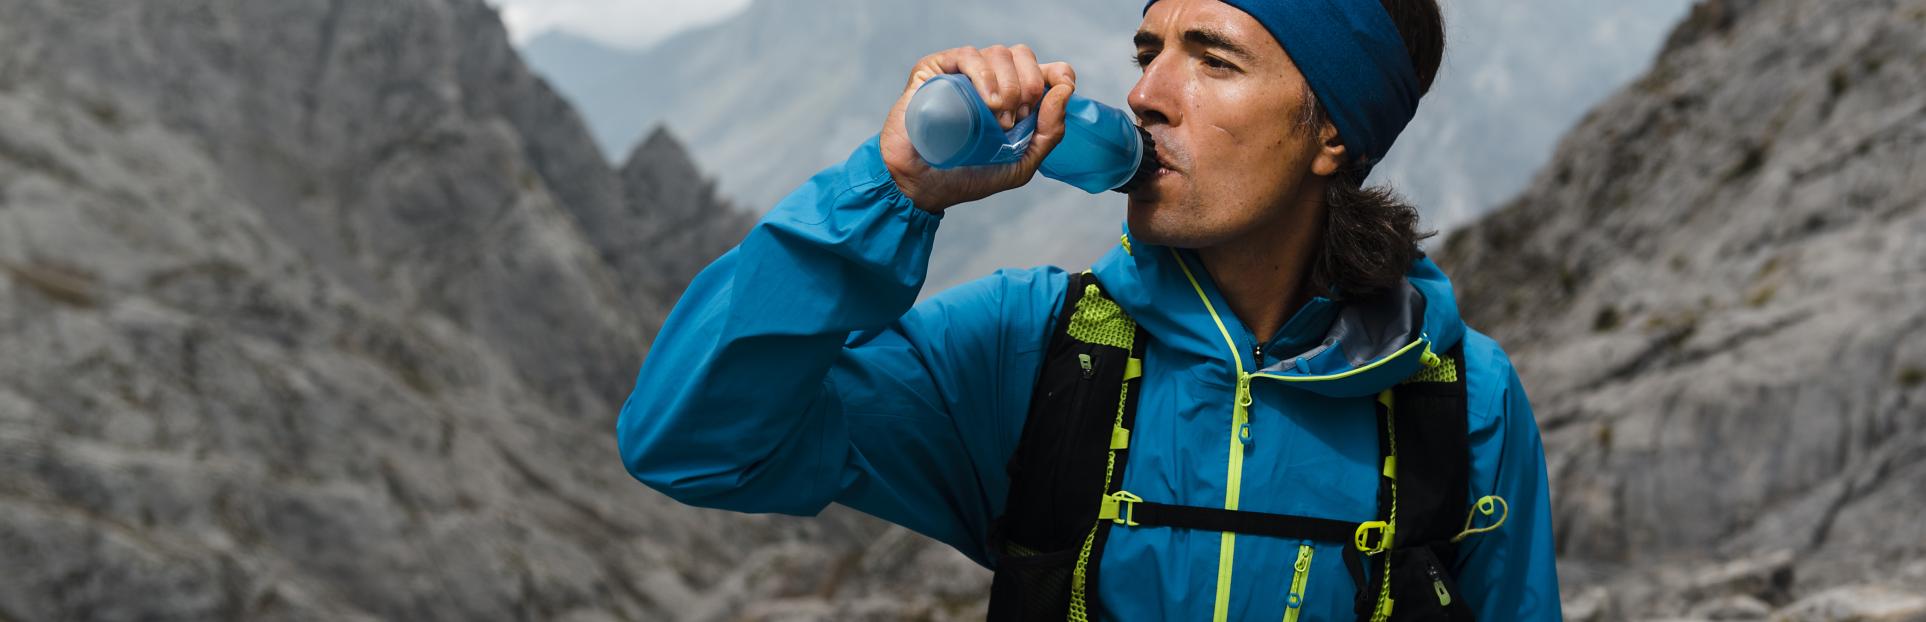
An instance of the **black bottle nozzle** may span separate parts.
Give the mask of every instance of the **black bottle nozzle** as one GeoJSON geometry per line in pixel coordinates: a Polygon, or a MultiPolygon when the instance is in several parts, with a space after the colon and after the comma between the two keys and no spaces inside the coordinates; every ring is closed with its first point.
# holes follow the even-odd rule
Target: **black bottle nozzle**
{"type": "Polygon", "coordinates": [[[1154,139],[1142,126],[1136,126],[1142,142],[1142,149],[1139,163],[1132,177],[1123,184],[1113,189],[1113,192],[1130,193],[1153,178],[1158,170],[1162,168],[1158,160],[1154,139]]]}

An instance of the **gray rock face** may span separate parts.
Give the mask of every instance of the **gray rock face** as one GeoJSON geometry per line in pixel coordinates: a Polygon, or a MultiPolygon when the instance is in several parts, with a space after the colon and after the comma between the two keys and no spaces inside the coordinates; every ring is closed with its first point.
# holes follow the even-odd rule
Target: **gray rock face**
{"type": "Polygon", "coordinates": [[[1906,0],[1831,3],[1707,0],[1675,32],[1651,73],[1589,115],[1520,199],[1450,238],[1439,259],[1455,277],[1466,316],[1508,346],[1531,393],[1552,461],[1557,536],[1568,599],[1603,585],[1604,618],[1670,616],[1791,604],[1838,586],[1867,582],[1914,594],[1926,583],[1926,521],[1926,352],[1926,173],[1926,2],[1906,0]],[[1774,568],[1733,578],[1730,563],[1774,568]]]}
{"type": "MultiPolygon", "coordinates": [[[[515,58],[493,12],[479,0],[0,0],[0,303],[0,619],[981,619],[988,576],[952,551],[844,510],[814,520],[729,514],[682,507],[633,482],[620,470],[608,430],[647,341],[687,279],[745,229],[669,136],[655,134],[612,171],[574,113],[515,58]]],[[[1512,351],[1535,399],[1552,461],[1563,575],[1574,618],[1919,619],[1926,576],[1926,408],[1926,170],[1926,0],[1830,2],[1705,2],[1675,35],[1653,73],[1591,115],[1522,199],[1452,239],[1438,255],[1459,281],[1466,313],[1512,351]]]]}
{"type": "Polygon", "coordinates": [[[754,577],[743,564],[801,547],[795,560],[855,559],[879,528],[846,512],[817,521],[722,514],[679,506],[635,483],[622,471],[609,430],[648,340],[689,275],[741,236],[749,221],[720,203],[669,136],[656,136],[623,172],[610,169],[570,108],[520,64],[492,10],[478,0],[181,0],[0,0],[0,358],[0,619],[668,619],[700,603],[715,611],[741,610],[745,593],[794,598],[840,587],[839,577],[781,583],[754,577]]]}

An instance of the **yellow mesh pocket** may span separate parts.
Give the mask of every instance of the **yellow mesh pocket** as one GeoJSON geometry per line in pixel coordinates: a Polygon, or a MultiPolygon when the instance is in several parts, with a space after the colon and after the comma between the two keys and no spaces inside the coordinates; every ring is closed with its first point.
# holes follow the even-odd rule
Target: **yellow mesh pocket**
{"type": "MultiPolygon", "coordinates": [[[[1103,296],[1098,285],[1091,284],[1086,287],[1071,316],[1067,332],[1071,337],[1087,343],[1110,346],[1129,350],[1133,348],[1136,324],[1115,302],[1103,296]]],[[[1091,559],[1097,527],[1093,526],[1084,539],[1072,575],[1068,617],[1071,622],[1087,622],[1090,618],[1086,605],[1090,597],[1087,581],[1089,566],[1098,560],[1091,559]]],[[[1121,428],[1128,397],[1128,383],[1119,392],[1114,427],[1121,428]]],[[[1103,489],[1108,491],[1115,475],[1116,451],[1112,449],[1107,458],[1103,489]]]]}
{"type": "Polygon", "coordinates": [[[1450,358],[1442,358],[1437,366],[1423,368],[1406,382],[1440,382],[1445,383],[1456,382],[1459,377],[1456,360],[1450,358]]]}
{"type": "Polygon", "coordinates": [[[1071,337],[1087,343],[1130,349],[1134,340],[1135,324],[1116,303],[1102,296],[1096,284],[1086,285],[1084,294],[1079,300],[1071,318],[1067,332],[1071,337]]]}
{"type": "MultiPolygon", "coordinates": [[[[1086,605],[1088,598],[1088,588],[1086,580],[1095,537],[1099,524],[1092,527],[1083,541],[1073,573],[1069,614],[1068,619],[1072,622],[1088,622],[1088,616],[1086,605]]],[[[1123,417],[1128,401],[1129,385],[1126,383],[1119,392],[1119,404],[1113,427],[1123,428],[1123,417]]],[[[1113,449],[1108,453],[1104,481],[1104,490],[1109,490],[1112,481],[1115,477],[1116,450],[1113,449]]]]}

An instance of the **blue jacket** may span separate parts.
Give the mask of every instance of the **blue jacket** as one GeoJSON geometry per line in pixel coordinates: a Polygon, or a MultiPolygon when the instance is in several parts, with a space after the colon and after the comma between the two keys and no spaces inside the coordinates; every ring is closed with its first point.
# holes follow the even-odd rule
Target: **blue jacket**
{"type": "MultiPolygon", "coordinates": [[[[1068,281],[1058,268],[1004,270],[916,303],[940,217],[918,209],[894,186],[873,137],[842,164],[821,171],[767,214],[745,239],[694,278],[656,339],[616,425],[620,452],[633,477],[685,504],[747,512],[814,515],[834,501],[929,535],[989,567],[986,536],[1008,493],[1005,465],[1019,438],[1048,337],[1068,281]]],[[[1472,457],[1470,499],[1493,494],[1508,500],[1509,515],[1502,528],[1467,539],[1457,560],[1462,594],[1485,620],[1557,620],[1560,616],[1544,455],[1530,405],[1506,355],[1494,341],[1461,323],[1447,278],[1427,259],[1413,264],[1402,304],[1365,308],[1314,298],[1265,345],[1267,367],[1254,368],[1255,339],[1231,312],[1193,254],[1135,242],[1126,237],[1092,268],[1113,298],[1148,332],[1144,382],[1122,487],[1148,501],[1366,521],[1376,517],[1378,454],[1372,395],[1413,374],[1425,347],[1440,352],[1464,343],[1472,457]],[[1239,417],[1248,417],[1250,441],[1233,454],[1239,417]],[[1241,378],[1253,399],[1245,413],[1233,407],[1241,378]]],[[[1282,619],[1300,541],[1156,527],[1116,527],[1103,551],[1097,594],[1108,617],[1119,620],[1282,619]]],[[[1355,589],[1335,545],[1315,543],[1302,619],[1350,620],[1355,589]]]]}

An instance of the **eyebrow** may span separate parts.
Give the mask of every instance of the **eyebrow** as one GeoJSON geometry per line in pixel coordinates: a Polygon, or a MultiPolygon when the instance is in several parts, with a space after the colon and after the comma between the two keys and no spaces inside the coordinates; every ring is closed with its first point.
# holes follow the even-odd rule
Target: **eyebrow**
{"type": "MultiPolygon", "coordinates": [[[[1182,36],[1185,41],[1202,47],[1222,49],[1231,55],[1248,62],[1256,59],[1255,53],[1244,45],[1236,42],[1224,31],[1207,27],[1194,27],[1185,31],[1182,36]]],[[[1161,46],[1163,38],[1154,32],[1140,30],[1134,35],[1133,42],[1139,48],[1146,47],[1161,46]]]]}

